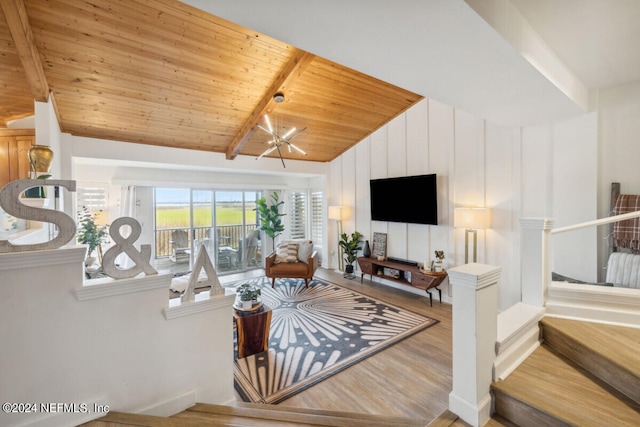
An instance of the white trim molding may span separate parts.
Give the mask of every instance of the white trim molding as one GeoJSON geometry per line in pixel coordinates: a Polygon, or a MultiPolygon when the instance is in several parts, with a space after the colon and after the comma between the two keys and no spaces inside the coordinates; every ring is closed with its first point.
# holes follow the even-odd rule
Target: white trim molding
{"type": "Polygon", "coordinates": [[[549,299],[546,306],[546,316],[557,317],[637,328],[640,328],[640,292],[636,289],[561,282],[551,282],[549,289],[549,299]]]}
{"type": "Polygon", "coordinates": [[[89,280],[85,281],[83,286],[75,289],[74,291],[78,301],[84,301],[101,298],[106,298],[121,295],[163,288],[168,290],[173,276],[170,274],[159,274],[157,275],[143,275],[132,278],[122,279],[105,278],[89,280]]]}
{"type": "Polygon", "coordinates": [[[166,320],[170,320],[186,316],[192,315],[211,310],[228,309],[231,317],[231,309],[236,297],[236,293],[230,289],[225,289],[225,293],[210,295],[207,290],[196,295],[194,300],[184,302],[177,298],[169,300],[169,306],[163,309],[163,313],[166,320]]]}

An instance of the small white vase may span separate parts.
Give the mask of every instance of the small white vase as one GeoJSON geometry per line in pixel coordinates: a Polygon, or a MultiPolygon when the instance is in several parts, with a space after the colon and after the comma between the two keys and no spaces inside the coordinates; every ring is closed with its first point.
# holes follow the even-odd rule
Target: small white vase
{"type": "Polygon", "coordinates": [[[436,261],[434,264],[434,271],[438,273],[443,271],[443,266],[442,261],[436,261]]]}
{"type": "Polygon", "coordinates": [[[250,300],[246,301],[241,301],[242,307],[243,309],[248,310],[246,309],[251,309],[252,305],[252,301],[250,300]]]}

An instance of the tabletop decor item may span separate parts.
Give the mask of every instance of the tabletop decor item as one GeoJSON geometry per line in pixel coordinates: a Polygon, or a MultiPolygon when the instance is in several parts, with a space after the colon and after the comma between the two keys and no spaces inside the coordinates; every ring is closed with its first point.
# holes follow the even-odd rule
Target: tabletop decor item
{"type": "Polygon", "coordinates": [[[369,242],[368,240],[365,240],[365,243],[362,251],[362,255],[365,257],[370,257],[371,255],[371,251],[370,247],[369,242]]]}
{"type": "Polygon", "coordinates": [[[434,272],[439,273],[443,271],[443,261],[445,257],[444,252],[443,250],[435,250],[435,257],[436,259],[434,263],[434,272]]]}
{"type": "Polygon", "coordinates": [[[251,310],[255,307],[259,308],[261,304],[258,300],[258,298],[261,294],[261,289],[249,283],[244,283],[235,290],[239,300],[234,307],[237,309],[245,311],[251,310]]]}
{"type": "MultiPolygon", "coordinates": [[[[33,145],[28,152],[30,167],[30,174],[32,179],[47,179],[51,177],[49,173],[53,159],[53,152],[49,146],[41,145],[33,145]]],[[[29,188],[24,193],[25,198],[46,198],[45,188],[42,185],[37,187],[29,188]]]]}

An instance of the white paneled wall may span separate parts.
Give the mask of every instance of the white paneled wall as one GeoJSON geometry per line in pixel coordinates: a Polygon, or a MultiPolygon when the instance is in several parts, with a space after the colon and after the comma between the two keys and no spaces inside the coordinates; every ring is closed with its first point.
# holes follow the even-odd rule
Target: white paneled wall
{"type": "MultiPolygon", "coordinates": [[[[478,262],[502,267],[498,296],[501,310],[520,300],[521,244],[519,219],[523,217],[548,217],[565,224],[596,218],[598,178],[598,117],[593,113],[557,123],[525,128],[504,128],[465,112],[432,100],[423,100],[379,130],[331,164],[332,174],[329,178],[332,204],[341,203],[349,207],[353,220],[345,221],[345,231],[352,232],[354,227],[370,239],[374,231],[388,233],[387,255],[421,262],[432,259],[434,250],[445,250],[445,265],[449,268],[464,263],[464,230],[453,229],[453,212],[456,207],[485,206],[492,209],[492,228],[478,232],[478,262]],[[427,174],[438,174],[438,226],[370,221],[368,183],[370,179],[427,174]]],[[[562,252],[555,254],[554,267],[560,272],[593,281],[597,279],[597,237],[593,231],[574,240],[561,241],[562,252]]],[[[420,208],[420,194],[412,201],[397,201],[390,195],[389,203],[420,208]]],[[[443,295],[450,295],[445,288],[443,295]]]]}
{"type": "MultiPolygon", "coordinates": [[[[331,206],[342,205],[342,185],[343,181],[342,174],[342,156],[329,164],[329,175],[327,183],[328,192],[326,205],[327,209],[331,206]]],[[[328,244],[326,257],[324,259],[329,259],[328,268],[338,268],[338,241],[336,224],[334,220],[328,220],[328,244]]]]}
{"type": "Polygon", "coordinates": [[[523,129],[522,138],[522,193],[526,195],[522,200],[522,216],[527,217],[553,217],[552,206],[551,174],[553,170],[552,141],[552,126],[546,125],[544,126],[532,127],[523,129]]]}
{"type": "MultiPolygon", "coordinates": [[[[492,217],[492,225],[491,229],[479,233],[479,252],[483,254],[486,264],[498,265],[502,268],[501,279],[503,283],[519,283],[520,268],[514,268],[520,261],[519,226],[518,222],[520,205],[520,177],[517,173],[520,169],[518,165],[520,145],[513,142],[519,140],[519,133],[487,123],[485,131],[486,138],[485,155],[487,162],[485,177],[485,205],[491,207],[492,217]]],[[[501,286],[502,291],[499,295],[499,306],[505,306],[507,302],[519,300],[520,296],[519,286],[501,286]]]]}
{"type": "MultiPolygon", "coordinates": [[[[552,135],[554,151],[553,172],[554,181],[563,184],[554,186],[553,197],[553,211],[554,225],[560,227],[597,219],[598,204],[596,191],[598,180],[597,167],[592,169],[592,165],[597,165],[597,114],[590,113],[554,126],[552,135]]],[[[554,258],[552,268],[558,273],[586,281],[596,281],[598,276],[597,251],[592,250],[599,245],[605,247],[604,240],[597,241],[597,228],[591,228],[553,236],[553,252],[563,255],[554,258]]],[[[604,282],[604,273],[600,280],[604,282]]],[[[606,226],[601,228],[610,229],[606,226]]],[[[609,199],[608,194],[605,199],[609,199]]]]}
{"type": "MultiPolygon", "coordinates": [[[[514,157],[519,155],[519,133],[493,126],[470,114],[431,100],[424,100],[377,131],[333,163],[331,169],[340,169],[340,176],[330,175],[331,204],[341,203],[349,207],[355,219],[342,222],[345,232],[353,232],[354,226],[370,241],[374,232],[388,233],[387,252],[389,256],[421,262],[432,259],[434,250],[444,250],[446,255],[445,264],[450,267],[464,263],[464,232],[452,228],[453,210],[459,206],[488,206],[496,209],[496,229],[479,232],[478,262],[501,265],[507,279],[501,291],[501,303],[508,307],[519,295],[519,280],[517,286],[518,291],[511,291],[509,285],[519,274],[519,252],[511,249],[514,232],[513,227],[518,226],[513,213],[519,211],[520,206],[513,206],[513,202],[519,200],[514,194],[520,185],[512,180],[514,157]],[[427,174],[437,173],[439,226],[370,221],[369,179],[427,174]]],[[[396,200],[390,195],[389,203],[396,203],[399,208],[421,209],[421,194],[416,194],[415,200],[396,200]]],[[[444,288],[444,299],[448,298],[449,292],[444,288]]]]}
{"type": "MultiPolygon", "coordinates": [[[[361,179],[355,179],[355,202],[354,206],[358,207],[355,211],[355,229],[348,232],[358,231],[364,235],[366,240],[370,240],[371,232],[371,220],[370,209],[360,208],[369,205],[369,182],[361,179]]],[[[355,147],[355,170],[357,176],[370,176],[370,150],[371,144],[368,138],[355,147]]]]}

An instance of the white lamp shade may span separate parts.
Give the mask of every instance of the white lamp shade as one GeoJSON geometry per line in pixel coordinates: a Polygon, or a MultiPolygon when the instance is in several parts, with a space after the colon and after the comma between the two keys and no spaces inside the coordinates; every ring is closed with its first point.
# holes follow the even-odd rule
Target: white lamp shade
{"type": "Polygon", "coordinates": [[[477,229],[486,229],[490,227],[490,210],[487,208],[456,208],[454,211],[454,228],[477,229]]]}
{"type": "Polygon", "coordinates": [[[332,220],[341,220],[341,214],[342,206],[329,206],[328,211],[328,218],[332,220]]]}

